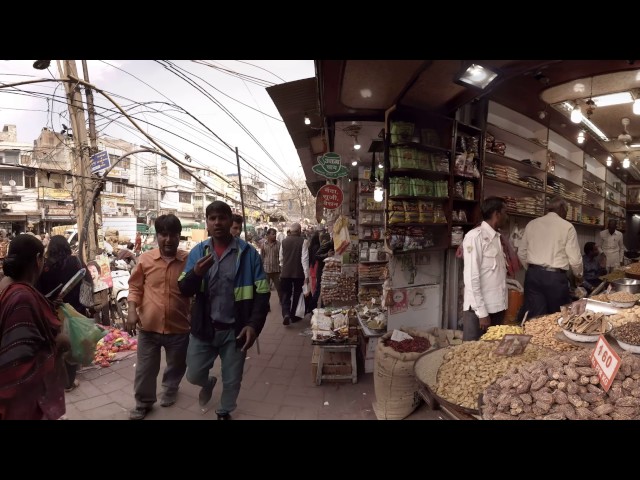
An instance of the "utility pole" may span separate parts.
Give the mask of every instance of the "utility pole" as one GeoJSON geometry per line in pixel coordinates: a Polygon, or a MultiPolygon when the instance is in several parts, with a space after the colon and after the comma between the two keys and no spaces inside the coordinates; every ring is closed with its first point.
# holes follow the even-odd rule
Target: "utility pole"
{"type": "MultiPolygon", "coordinates": [[[[91,252],[95,252],[95,223],[90,221],[88,227],[85,231],[85,208],[91,198],[90,162],[89,149],[84,111],[81,95],[77,85],[73,86],[70,82],[64,82],[68,100],[68,105],[73,132],[73,136],[76,148],[76,153],[73,171],[80,178],[75,183],[73,191],[77,215],[78,233],[81,245],[83,244],[82,239],[87,239],[89,258],[85,253],[81,248],[78,255],[82,261],[91,258],[91,252]]],[[[64,71],[60,70],[67,78],[71,77],[78,78],[75,60],[64,60],[64,71]]],[[[57,65],[60,69],[60,61],[57,65]]]]}
{"type": "MultiPolygon", "coordinates": [[[[98,239],[96,224],[102,224],[101,196],[97,196],[96,203],[93,212],[93,222],[90,222],[88,236],[91,240],[87,241],[88,253],[88,259],[94,259],[97,253],[98,239]]],[[[92,155],[98,152],[97,137],[95,125],[95,110],[92,91],[90,87],[85,84],[85,93],[88,109],[89,131],[89,138],[91,146],[90,154],[92,155]]],[[[83,74],[85,82],[90,83],[87,61],[82,59],[83,74]]],[[[92,189],[97,187],[92,185],[92,189]]]]}

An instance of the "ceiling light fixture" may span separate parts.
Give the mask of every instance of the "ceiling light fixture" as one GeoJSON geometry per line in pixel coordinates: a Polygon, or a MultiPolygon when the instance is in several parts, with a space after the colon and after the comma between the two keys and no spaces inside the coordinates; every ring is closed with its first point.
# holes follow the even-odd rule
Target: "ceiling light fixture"
{"type": "Polygon", "coordinates": [[[311,121],[308,115],[305,112],[304,121],[305,125],[310,125],[311,121]]]}
{"type": "Polygon", "coordinates": [[[593,97],[593,100],[597,107],[601,107],[617,105],[621,104],[632,103],[634,99],[629,91],[620,92],[593,97]]]}
{"type": "Polygon", "coordinates": [[[625,157],[622,164],[623,168],[629,168],[630,164],[630,159],[627,157],[625,157]]]}
{"type": "Polygon", "coordinates": [[[640,115],[640,97],[635,99],[633,105],[632,110],[634,114],[639,115],[640,115]]]}
{"type": "Polygon", "coordinates": [[[611,166],[612,164],[612,157],[610,156],[608,156],[606,160],[606,164],[607,166],[611,166]]]}
{"type": "Polygon", "coordinates": [[[383,163],[381,161],[378,165],[379,170],[380,169],[383,169],[384,167],[383,163]]]}
{"type": "Polygon", "coordinates": [[[496,71],[475,63],[471,63],[464,67],[463,65],[463,70],[456,77],[456,82],[458,83],[462,82],[465,86],[469,85],[480,89],[484,89],[493,81],[497,78],[498,74],[496,71]]]}
{"type": "Polygon", "coordinates": [[[359,150],[361,147],[360,142],[359,144],[357,136],[358,135],[354,136],[354,148],[355,150],[359,150]]]}
{"type": "Polygon", "coordinates": [[[358,160],[356,159],[354,159],[351,164],[353,166],[357,166],[358,164],[358,160]]]}
{"type": "Polygon", "coordinates": [[[585,134],[583,130],[581,130],[578,135],[577,140],[578,144],[580,144],[584,143],[585,139],[585,134]]]}
{"type": "Polygon", "coordinates": [[[577,102],[576,102],[571,113],[570,118],[573,123],[580,124],[583,119],[583,117],[582,112],[577,102]]]}

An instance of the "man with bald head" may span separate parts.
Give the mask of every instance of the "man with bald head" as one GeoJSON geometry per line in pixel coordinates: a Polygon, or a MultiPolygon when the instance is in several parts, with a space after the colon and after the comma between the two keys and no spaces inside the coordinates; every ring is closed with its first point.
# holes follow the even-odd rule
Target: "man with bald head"
{"type": "Polygon", "coordinates": [[[309,281],[309,257],[307,243],[305,239],[301,236],[301,225],[298,223],[293,223],[290,227],[291,234],[284,239],[281,244],[279,257],[281,269],[280,277],[281,295],[281,302],[283,321],[283,325],[287,326],[291,323],[302,319],[294,315],[302,290],[303,285],[309,281]]]}
{"type": "Polygon", "coordinates": [[[533,220],[528,223],[518,249],[518,256],[523,266],[527,268],[524,286],[524,311],[529,311],[528,318],[544,315],[560,311],[560,306],[570,303],[569,280],[566,273],[571,269],[579,286],[582,282],[583,270],[583,262],[575,228],[571,223],[565,220],[568,210],[566,201],[560,197],[556,197],[546,204],[548,212],[545,216],[533,220]]]}

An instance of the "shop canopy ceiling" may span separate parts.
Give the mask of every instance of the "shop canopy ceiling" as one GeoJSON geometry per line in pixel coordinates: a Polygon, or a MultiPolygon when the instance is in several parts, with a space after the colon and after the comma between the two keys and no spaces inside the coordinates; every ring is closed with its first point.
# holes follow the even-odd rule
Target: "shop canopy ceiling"
{"type": "MultiPolygon", "coordinates": [[[[322,184],[323,180],[310,170],[316,159],[311,139],[319,136],[322,127],[329,131],[329,149],[334,148],[334,141],[344,132],[334,123],[352,121],[383,122],[386,109],[396,104],[411,106],[449,115],[460,107],[478,98],[488,98],[524,114],[556,131],[567,138],[576,139],[582,127],[569,121],[568,114],[550,106],[559,102],[579,99],[582,104],[590,97],[640,86],[640,64],[625,60],[315,60],[317,77],[275,86],[268,89],[283,118],[298,151],[309,187],[322,184]],[[499,77],[484,91],[456,83],[457,76],[468,63],[477,63],[498,71],[499,77]],[[305,113],[311,118],[311,125],[304,125],[305,113]],[[540,112],[545,112],[545,119],[540,119],[540,112]],[[619,71],[621,76],[611,74],[619,71]]],[[[591,118],[608,137],[608,141],[597,140],[588,133],[586,142],[580,146],[588,153],[600,159],[611,153],[615,160],[611,168],[624,181],[640,180],[639,168],[622,169],[620,164],[625,155],[630,155],[632,163],[640,165],[640,147],[629,146],[640,142],[640,117],[631,113],[631,103],[608,107],[597,107],[591,118]],[[633,141],[625,145],[617,140],[623,129],[621,121],[625,116],[631,120],[626,128],[633,141]]],[[[361,141],[364,151],[370,146],[361,141]]]]}

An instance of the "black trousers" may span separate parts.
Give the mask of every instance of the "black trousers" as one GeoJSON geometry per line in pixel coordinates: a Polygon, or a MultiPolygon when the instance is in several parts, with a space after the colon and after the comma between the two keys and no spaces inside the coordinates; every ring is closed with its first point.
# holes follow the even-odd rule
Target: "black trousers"
{"type": "MultiPolygon", "coordinates": [[[[475,341],[480,339],[480,338],[487,330],[480,330],[479,318],[473,310],[470,307],[468,310],[463,312],[463,341],[475,341]]],[[[491,326],[502,325],[504,321],[506,310],[502,310],[502,311],[489,314],[491,322],[491,326]]]]}
{"type": "Polygon", "coordinates": [[[560,311],[560,306],[565,305],[571,302],[569,287],[569,281],[566,272],[553,272],[540,269],[528,268],[525,275],[524,292],[524,312],[529,311],[527,319],[560,311]]]}
{"type": "Polygon", "coordinates": [[[280,277],[281,295],[281,300],[282,314],[283,318],[287,316],[292,318],[295,316],[295,312],[300,296],[302,293],[302,289],[304,282],[304,278],[284,278],[280,277]]]}

